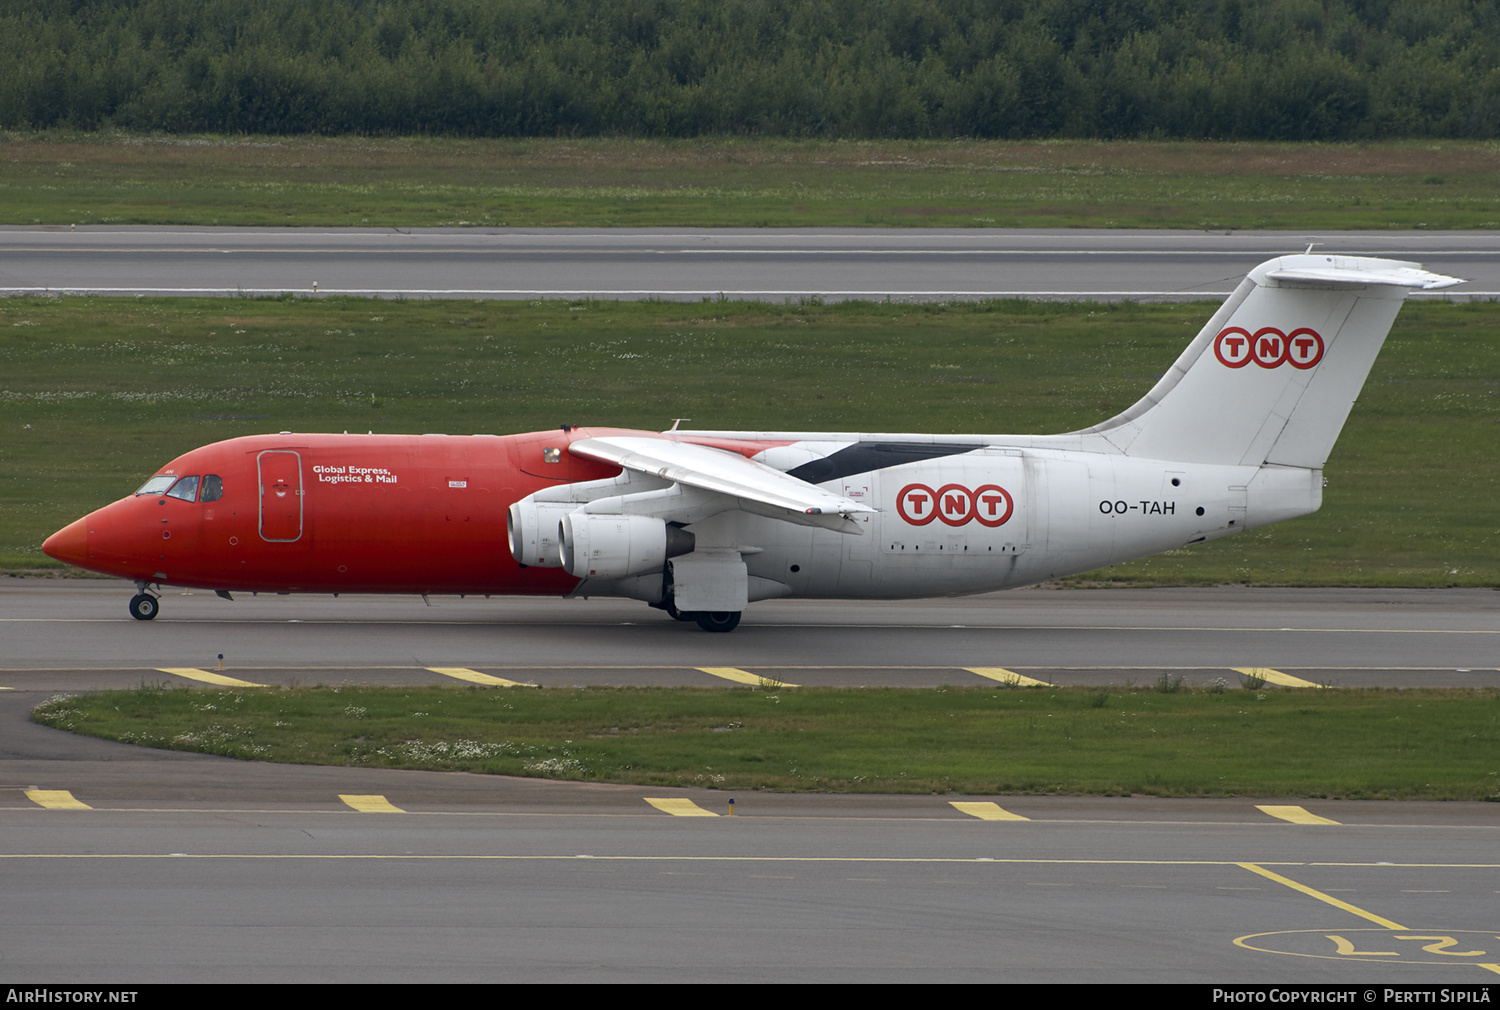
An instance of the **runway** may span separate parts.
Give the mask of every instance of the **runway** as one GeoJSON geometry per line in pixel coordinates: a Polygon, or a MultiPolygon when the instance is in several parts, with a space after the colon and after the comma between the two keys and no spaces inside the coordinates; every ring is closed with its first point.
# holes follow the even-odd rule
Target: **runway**
{"type": "Polygon", "coordinates": [[[412,298],[611,299],[703,300],[720,298],[776,301],[870,299],[918,301],[1008,298],[1179,300],[1224,298],[1253,266],[1275,255],[1313,251],[1410,259],[1470,282],[1454,292],[1419,294],[1412,297],[1489,298],[1500,296],[1500,244],[1491,232],[1255,232],[948,229],[430,229],[426,230],[131,227],[0,227],[0,294],[85,293],[112,295],[345,295],[412,298]]]}

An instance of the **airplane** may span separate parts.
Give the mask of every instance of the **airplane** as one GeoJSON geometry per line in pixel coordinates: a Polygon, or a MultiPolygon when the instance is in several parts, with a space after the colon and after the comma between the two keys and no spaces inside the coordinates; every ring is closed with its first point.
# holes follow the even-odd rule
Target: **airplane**
{"type": "Polygon", "coordinates": [[[731,632],[750,603],[778,597],[875,599],[957,596],[1039,583],[1313,513],[1321,506],[1324,464],[1407,293],[1462,283],[1405,261],[1306,254],[1274,258],[1253,269],[1149,392],[1124,412],[1089,428],[1057,435],[951,435],[683,430],[650,431],[572,426],[518,435],[267,434],[230,439],[190,451],[162,467],[133,494],[75,521],[46,540],[43,550],[58,561],[135,582],[129,613],[140,621],[155,619],[163,585],[231,592],[604,596],[633,598],[710,632],[731,632]]]}

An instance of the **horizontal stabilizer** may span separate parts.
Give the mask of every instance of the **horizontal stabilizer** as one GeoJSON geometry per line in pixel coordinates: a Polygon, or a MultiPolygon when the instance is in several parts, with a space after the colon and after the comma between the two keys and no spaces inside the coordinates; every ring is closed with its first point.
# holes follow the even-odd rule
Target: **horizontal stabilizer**
{"type": "MultiPolygon", "coordinates": [[[[1422,270],[1418,263],[1349,257],[1315,257],[1322,262],[1311,264],[1300,262],[1295,265],[1285,265],[1266,271],[1265,277],[1271,281],[1363,286],[1384,285],[1426,290],[1444,289],[1462,283],[1462,279],[1422,270]]],[[[1283,261],[1291,260],[1308,261],[1314,257],[1286,257],[1283,261]]]]}

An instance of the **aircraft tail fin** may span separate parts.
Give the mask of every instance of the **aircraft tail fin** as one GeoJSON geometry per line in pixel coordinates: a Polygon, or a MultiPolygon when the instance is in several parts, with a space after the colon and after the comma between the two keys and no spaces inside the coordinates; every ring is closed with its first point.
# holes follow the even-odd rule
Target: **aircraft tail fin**
{"type": "Polygon", "coordinates": [[[1445,288],[1461,281],[1420,269],[1420,264],[1382,259],[1296,254],[1271,260],[1254,269],[1145,398],[1118,416],[1085,431],[1102,435],[1127,455],[1188,462],[1258,465],[1270,464],[1320,469],[1328,456],[1408,290],[1445,288]]]}

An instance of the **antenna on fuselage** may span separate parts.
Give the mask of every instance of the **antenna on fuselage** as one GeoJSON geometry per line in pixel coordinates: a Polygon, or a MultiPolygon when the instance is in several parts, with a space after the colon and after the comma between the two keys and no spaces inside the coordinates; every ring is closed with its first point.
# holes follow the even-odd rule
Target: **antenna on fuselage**
{"type": "Polygon", "coordinates": [[[691,420],[691,418],[676,418],[671,426],[668,430],[669,432],[673,432],[677,431],[681,423],[685,421],[691,420]]]}

